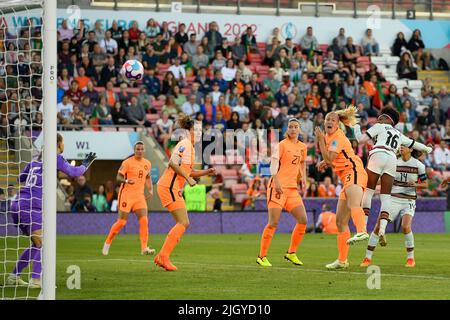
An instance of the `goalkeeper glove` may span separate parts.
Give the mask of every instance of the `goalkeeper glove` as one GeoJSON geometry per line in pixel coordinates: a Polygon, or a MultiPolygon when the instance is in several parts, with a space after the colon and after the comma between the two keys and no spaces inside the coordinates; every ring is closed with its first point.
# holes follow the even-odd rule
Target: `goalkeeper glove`
{"type": "Polygon", "coordinates": [[[85,159],[83,160],[82,165],[86,167],[86,171],[89,167],[94,161],[97,158],[96,153],[90,152],[90,153],[86,155],[85,159]]]}

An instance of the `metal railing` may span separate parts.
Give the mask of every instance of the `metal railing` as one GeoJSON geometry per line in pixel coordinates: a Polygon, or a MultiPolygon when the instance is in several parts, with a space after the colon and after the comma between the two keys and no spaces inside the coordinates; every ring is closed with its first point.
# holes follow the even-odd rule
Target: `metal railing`
{"type": "MultiPolygon", "coordinates": [[[[200,13],[209,9],[213,6],[220,8],[228,9],[230,13],[242,14],[244,8],[246,12],[252,11],[269,13],[273,12],[274,15],[282,15],[297,12],[303,15],[312,15],[317,17],[321,15],[343,14],[355,17],[366,15],[371,15],[378,11],[393,18],[427,18],[432,19],[436,16],[450,16],[450,1],[446,0],[341,0],[337,1],[323,0],[177,0],[183,4],[184,8],[189,8],[189,12],[195,12],[200,13]]],[[[108,7],[115,9],[139,7],[144,7],[151,10],[157,11],[170,11],[172,0],[91,0],[91,6],[108,7]]]]}

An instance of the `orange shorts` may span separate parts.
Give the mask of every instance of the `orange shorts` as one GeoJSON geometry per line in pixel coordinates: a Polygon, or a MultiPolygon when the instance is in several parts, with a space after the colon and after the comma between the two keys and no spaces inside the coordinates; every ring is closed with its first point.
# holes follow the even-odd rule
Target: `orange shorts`
{"type": "Polygon", "coordinates": [[[359,169],[355,170],[348,170],[344,171],[338,175],[343,185],[339,198],[341,200],[346,200],[345,191],[346,188],[352,185],[356,184],[360,186],[365,190],[367,186],[368,177],[366,171],[364,170],[359,169]]]}
{"type": "Polygon", "coordinates": [[[299,206],[303,206],[303,202],[301,197],[298,192],[297,188],[283,188],[283,194],[278,194],[273,187],[269,187],[267,191],[267,202],[268,208],[277,208],[284,209],[289,212],[290,212],[295,208],[299,206]]]}
{"type": "Polygon", "coordinates": [[[177,209],[186,208],[186,206],[181,190],[173,188],[173,189],[168,188],[163,186],[157,185],[157,191],[162,204],[165,207],[170,211],[173,211],[177,209]]]}
{"type": "Polygon", "coordinates": [[[148,209],[147,204],[147,202],[144,196],[127,195],[126,193],[122,193],[119,198],[118,200],[119,206],[118,210],[126,213],[135,212],[140,209],[144,209],[146,210],[148,209]]]}

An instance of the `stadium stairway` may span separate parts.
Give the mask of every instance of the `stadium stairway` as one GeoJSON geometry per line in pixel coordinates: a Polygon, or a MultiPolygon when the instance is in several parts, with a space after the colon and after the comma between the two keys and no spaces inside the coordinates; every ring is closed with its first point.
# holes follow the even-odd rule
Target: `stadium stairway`
{"type": "Polygon", "coordinates": [[[9,152],[8,149],[7,143],[5,139],[0,139],[0,188],[6,192],[7,187],[10,185],[17,186],[17,179],[19,172],[19,167],[16,162],[16,158],[14,153],[9,152]]]}
{"type": "Polygon", "coordinates": [[[419,71],[418,74],[418,79],[421,80],[425,80],[426,78],[430,78],[431,80],[431,84],[433,87],[435,91],[439,91],[441,87],[445,85],[448,88],[450,88],[450,72],[448,71],[436,71],[432,70],[434,71],[419,71]]]}

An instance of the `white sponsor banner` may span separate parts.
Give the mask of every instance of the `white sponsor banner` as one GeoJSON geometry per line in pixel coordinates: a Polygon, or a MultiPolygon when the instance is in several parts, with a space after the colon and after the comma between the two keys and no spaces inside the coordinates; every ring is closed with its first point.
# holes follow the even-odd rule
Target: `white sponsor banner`
{"type": "Polygon", "coordinates": [[[64,158],[78,160],[84,159],[86,154],[90,152],[95,152],[99,160],[122,160],[133,154],[133,147],[138,138],[138,134],[135,132],[97,132],[75,131],[64,131],[58,132],[64,136],[64,158]]]}
{"type": "MultiPolygon", "coordinates": [[[[305,33],[308,26],[312,26],[315,34],[320,44],[331,44],[332,39],[336,36],[340,27],[346,28],[346,36],[352,36],[355,43],[360,44],[365,31],[368,27],[374,29],[374,37],[379,43],[381,48],[386,49],[391,47],[398,32],[403,32],[408,40],[416,27],[421,30],[423,39],[427,48],[444,48],[450,43],[450,20],[409,20],[380,18],[376,10],[369,12],[371,16],[359,18],[339,17],[274,16],[254,15],[210,14],[182,13],[143,11],[127,11],[80,9],[76,6],[70,6],[65,9],[58,9],[58,16],[57,23],[59,27],[64,19],[68,19],[69,23],[72,27],[77,25],[79,19],[83,19],[88,29],[92,29],[96,21],[100,22],[105,29],[109,29],[115,19],[121,27],[128,29],[133,21],[137,21],[140,29],[144,30],[149,19],[153,18],[160,24],[164,21],[168,22],[169,30],[176,33],[179,23],[185,23],[187,32],[190,33],[195,32],[201,37],[207,32],[209,23],[213,21],[217,21],[221,34],[231,40],[243,34],[247,27],[251,26],[257,37],[257,42],[266,42],[275,27],[279,27],[284,38],[289,37],[298,42],[305,33]]],[[[8,14],[0,18],[0,25],[9,25],[11,33],[17,27],[25,24],[27,18],[31,18],[35,24],[39,22],[39,17],[32,10],[29,14],[21,13],[14,15],[8,14]]]]}

